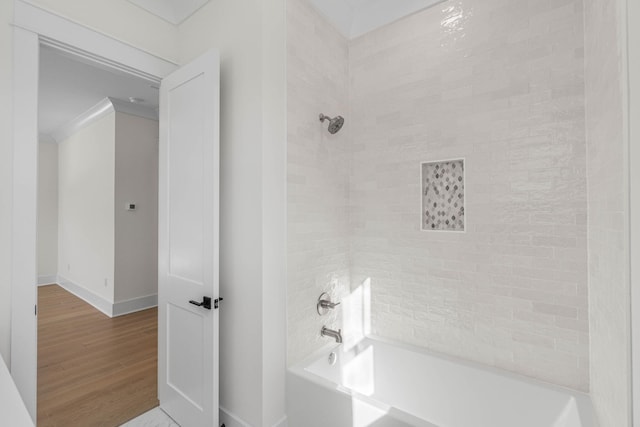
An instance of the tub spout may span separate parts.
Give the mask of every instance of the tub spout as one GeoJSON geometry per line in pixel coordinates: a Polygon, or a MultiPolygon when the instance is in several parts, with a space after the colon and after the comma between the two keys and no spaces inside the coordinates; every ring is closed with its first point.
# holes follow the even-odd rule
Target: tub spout
{"type": "Polygon", "coordinates": [[[335,339],[337,343],[342,343],[342,340],[341,329],[338,329],[338,331],[333,330],[328,328],[324,325],[321,330],[321,336],[327,336],[331,337],[335,339]]]}

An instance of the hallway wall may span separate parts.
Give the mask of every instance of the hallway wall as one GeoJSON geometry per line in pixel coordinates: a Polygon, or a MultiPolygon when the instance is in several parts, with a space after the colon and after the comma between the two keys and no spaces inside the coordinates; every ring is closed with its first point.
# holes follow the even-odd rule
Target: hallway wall
{"type": "Polygon", "coordinates": [[[110,303],[114,302],[115,248],[115,222],[114,218],[115,176],[115,112],[112,112],[88,125],[59,143],[59,213],[58,234],[59,238],[58,265],[58,273],[62,282],[69,281],[110,303]]]}
{"type": "Polygon", "coordinates": [[[158,141],[159,125],[158,121],[116,111],[115,116],[115,189],[113,206],[115,213],[114,217],[115,279],[114,303],[158,295],[158,288],[158,141]],[[136,203],[136,211],[130,211],[125,207],[130,203],[136,203]]]}
{"type": "Polygon", "coordinates": [[[51,279],[57,275],[58,267],[57,263],[58,245],[58,145],[52,141],[40,141],[38,149],[38,234],[38,279],[40,285],[41,280],[50,283],[56,281],[51,279]]]}

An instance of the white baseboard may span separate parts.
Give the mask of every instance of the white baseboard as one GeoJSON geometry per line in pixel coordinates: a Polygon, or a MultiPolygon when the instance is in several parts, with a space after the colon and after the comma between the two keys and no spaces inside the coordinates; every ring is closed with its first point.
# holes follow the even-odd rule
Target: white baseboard
{"type": "Polygon", "coordinates": [[[119,316],[151,308],[157,306],[158,302],[158,298],[157,294],[141,297],[131,299],[114,303],[112,309],[113,317],[119,316]]]}
{"type": "Polygon", "coordinates": [[[219,408],[219,423],[220,425],[224,424],[227,427],[252,427],[252,426],[228,410],[221,406],[219,408]]]}
{"type": "Polygon", "coordinates": [[[103,313],[110,317],[113,317],[113,304],[109,301],[64,277],[58,274],[58,284],[63,288],[91,305],[103,313]]]}
{"type": "MultiPolygon", "coordinates": [[[[241,419],[241,418],[225,408],[220,405],[219,412],[219,423],[220,425],[224,424],[227,427],[252,427],[250,424],[241,419]]],[[[286,414],[283,418],[274,424],[273,427],[287,427],[287,419],[286,414]]]]}
{"type": "MultiPolygon", "coordinates": [[[[57,279],[46,284],[56,283],[63,288],[89,304],[111,318],[143,310],[157,306],[158,298],[156,294],[113,303],[66,278],[60,275],[56,276],[51,276],[57,279]]],[[[41,276],[49,278],[50,276],[41,276]]]]}
{"type": "Polygon", "coordinates": [[[38,276],[38,280],[37,285],[40,286],[48,285],[53,284],[57,284],[58,280],[58,279],[57,275],[44,275],[42,276],[38,276]]]}

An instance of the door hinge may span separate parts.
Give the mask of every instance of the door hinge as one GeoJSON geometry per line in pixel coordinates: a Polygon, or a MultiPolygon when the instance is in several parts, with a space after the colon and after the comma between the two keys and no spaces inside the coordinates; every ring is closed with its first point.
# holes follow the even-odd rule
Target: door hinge
{"type": "Polygon", "coordinates": [[[35,305],[34,308],[34,315],[38,316],[37,315],[37,305],[35,305]]]}
{"type": "Polygon", "coordinates": [[[218,309],[219,307],[219,303],[224,300],[223,299],[222,297],[215,299],[214,302],[214,309],[218,309]]]}

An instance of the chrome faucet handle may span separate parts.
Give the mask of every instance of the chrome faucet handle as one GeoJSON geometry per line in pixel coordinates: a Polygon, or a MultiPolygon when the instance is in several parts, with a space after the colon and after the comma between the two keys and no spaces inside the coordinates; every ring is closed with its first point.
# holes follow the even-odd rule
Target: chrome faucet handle
{"type": "Polygon", "coordinates": [[[334,303],[326,300],[322,300],[318,302],[322,308],[326,308],[331,309],[335,308],[336,306],[340,304],[340,302],[334,303]]]}
{"type": "Polygon", "coordinates": [[[317,311],[320,316],[327,314],[329,310],[333,309],[341,303],[339,302],[335,303],[331,301],[329,294],[324,291],[319,297],[317,303],[317,311]]]}

